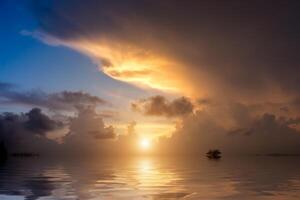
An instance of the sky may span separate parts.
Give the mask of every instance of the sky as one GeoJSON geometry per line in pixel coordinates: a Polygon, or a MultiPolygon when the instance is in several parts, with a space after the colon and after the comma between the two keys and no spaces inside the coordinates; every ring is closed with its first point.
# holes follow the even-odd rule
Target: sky
{"type": "Polygon", "coordinates": [[[36,140],[42,140],[50,146],[44,145],[43,151],[48,152],[57,145],[65,152],[75,143],[85,148],[92,146],[98,147],[97,152],[117,152],[123,149],[135,151],[138,141],[151,140],[151,150],[157,154],[172,153],[200,153],[211,148],[219,148],[227,152],[256,153],[300,153],[300,118],[299,114],[300,102],[299,58],[298,53],[300,49],[299,2],[291,0],[287,1],[199,1],[101,0],[75,1],[26,0],[21,2],[13,0],[0,2],[0,20],[1,24],[0,41],[0,110],[2,114],[0,120],[1,137],[11,145],[19,141],[26,150],[36,140]]]}

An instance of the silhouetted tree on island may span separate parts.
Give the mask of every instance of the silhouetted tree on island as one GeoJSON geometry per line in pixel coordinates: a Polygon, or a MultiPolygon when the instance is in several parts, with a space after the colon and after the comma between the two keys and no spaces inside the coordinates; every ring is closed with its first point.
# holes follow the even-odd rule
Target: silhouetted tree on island
{"type": "Polygon", "coordinates": [[[213,149],[209,150],[206,154],[206,156],[210,159],[220,159],[221,158],[221,154],[220,150],[216,149],[213,149]]]}

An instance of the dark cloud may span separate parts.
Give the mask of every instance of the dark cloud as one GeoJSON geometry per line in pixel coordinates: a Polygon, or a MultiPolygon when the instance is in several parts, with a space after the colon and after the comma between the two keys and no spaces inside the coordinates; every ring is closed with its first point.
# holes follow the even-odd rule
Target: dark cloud
{"type": "Polygon", "coordinates": [[[12,89],[10,88],[16,87],[12,84],[3,82],[0,82],[0,90],[1,92],[7,90],[12,89]]]}
{"type": "Polygon", "coordinates": [[[72,105],[81,104],[103,104],[107,102],[96,96],[91,95],[87,93],[81,92],[76,92],[64,91],[60,93],[55,93],[49,96],[52,98],[57,101],[66,103],[67,104],[74,104],[72,105]]]}
{"type": "MultiPolygon", "coordinates": [[[[80,0],[76,0],[71,3],[67,1],[63,2],[57,1],[50,4],[45,1],[33,1],[31,8],[40,26],[40,30],[64,42],[75,41],[92,41],[102,44],[100,38],[106,41],[115,41],[125,45],[121,47],[116,45],[111,48],[116,51],[126,46],[137,47],[145,52],[152,52],[163,56],[184,68],[180,72],[174,64],[168,72],[177,72],[189,84],[189,88],[179,88],[184,92],[193,88],[194,94],[198,92],[201,96],[202,92],[224,98],[229,98],[233,97],[246,98],[252,97],[252,101],[257,100],[261,95],[265,98],[278,95],[299,96],[299,67],[300,62],[298,54],[300,46],[299,34],[300,30],[299,22],[300,16],[298,11],[300,7],[300,2],[295,0],[285,1],[250,1],[244,2],[233,0],[224,2],[216,1],[155,1],[141,0],[137,1],[127,0],[112,1],[102,0],[90,0],[83,4],[80,0]]],[[[116,70],[111,72],[110,76],[120,76],[121,71],[116,70]]],[[[166,79],[172,80],[176,78],[171,73],[167,73],[166,79]]],[[[108,63],[115,63],[109,59],[108,63]]],[[[133,72],[126,72],[131,76],[133,72]]],[[[105,54],[100,57],[105,58],[105,54]]]]}
{"type": "Polygon", "coordinates": [[[65,153],[77,155],[78,154],[88,154],[92,155],[103,154],[103,153],[108,154],[113,150],[112,144],[117,138],[117,134],[115,131],[113,126],[107,126],[104,122],[102,116],[96,112],[94,108],[82,108],[74,118],[72,118],[69,124],[69,132],[62,138],[62,142],[61,147],[65,153]]]}
{"type": "Polygon", "coordinates": [[[0,115],[0,125],[1,131],[0,131],[2,136],[7,136],[9,137],[18,132],[24,131],[28,131],[34,135],[45,135],[45,133],[62,127],[64,125],[63,124],[52,119],[40,111],[42,110],[38,108],[34,108],[27,113],[23,114],[23,113],[19,115],[17,114],[7,112],[0,115]]]}
{"type": "Polygon", "coordinates": [[[96,139],[112,139],[116,138],[116,135],[112,126],[110,126],[106,128],[104,133],[103,133],[99,131],[91,131],[87,133],[91,135],[96,139]]]}
{"type": "Polygon", "coordinates": [[[240,133],[247,135],[260,133],[267,134],[273,134],[278,133],[283,134],[280,136],[284,137],[286,133],[287,132],[291,132],[291,130],[298,131],[292,126],[297,125],[300,123],[300,119],[298,118],[293,118],[277,117],[273,114],[268,113],[264,113],[259,119],[253,121],[250,127],[248,128],[242,128],[231,131],[229,133],[233,135],[236,134],[242,134],[240,133]]]}
{"type": "Polygon", "coordinates": [[[87,107],[79,109],[78,114],[68,120],[55,120],[51,117],[45,114],[38,108],[34,108],[24,114],[4,113],[0,114],[0,143],[2,140],[10,153],[17,152],[26,152],[39,153],[47,155],[59,155],[87,153],[88,152],[94,155],[96,154],[105,152],[104,149],[112,151],[112,149],[108,149],[112,146],[111,141],[115,141],[117,137],[114,127],[105,125],[101,114],[96,113],[95,108],[91,107],[87,107]],[[61,133],[54,139],[50,136],[56,132],[61,133]]]}
{"type": "Polygon", "coordinates": [[[45,147],[49,147],[54,148],[55,142],[48,139],[46,136],[47,133],[63,128],[64,124],[62,122],[56,121],[52,119],[48,116],[41,112],[40,108],[34,108],[25,114],[3,113],[0,116],[0,141],[4,141],[5,145],[6,145],[10,152],[16,152],[20,151],[29,152],[43,149],[45,147]]]}
{"type": "Polygon", "coordinates": [[[97,139],[112,139],[116,138],[116,134],[113,127],[111,126],[107,126],[105,125],[102,117],[101,114],[96,113],[95,109],[93,108],[84,108],[79,111],[79,112],[76,117],[72,118],[70,124],[70,133],[65,137],[72,137],[72,135],[80,136],[81,137],[85,137],[92,136],[92,138],[97,139]]]}
{"type": "Polygon", "coordinates": [[[211,113],[204,111],[197,111],[196,113],[185,118],[183,120],[181,124],[170,138],[161,139],[158,146],[162,147],[164,152],[180,154],[199,154],[204,152],[208,149],[215,148],[219,148],[224,152],[230,154],[260,154],[279,153],[296,154],[300,153],[300,132],[296,126],[300,123],[299,118],[289,118],[277,116],[273,114],[267,113],[254,117],[249,118],[248,123],[240,124],[232,126],[226,126],[220,122],[225,119],[221,116],[221,120],[216,119],[211,113]]]}
{"type": "Polygon", "coordinates": [[[22,91],[17,91],[15,86],[8,83],[0,83],[0,104],[21,104],[29,106],[37,106],[47,108],[53,110],[73,110],[81,106],[93,106],[106,104],[106,101],[96,96],[91,95],[87,93],[80,91],[72,92],[74,91],[65,91],[54,93],[46,93],[40,90],[22,91]]]}
{"type": "Polygon", "coordinates": [[[300,98],[296,98],[294,99],[293,99],[291,103],[292,105],[297,107],[300,108],[300,98]]]}
{"type": "Polygon", "coordinates": [[[137,103],[132,103],[132,110],[137,111],[149,116],[158,116],[175,117],[187,115],[192,113],[194,108],[194,106],[190,100],[188,98],[184,97],[179,98],[175,99],[172,101],[168,101],[165,97],[161,96],[154,96],[147,99],[143,99],[136,102],[137,103]]]}
{"type": "Polygon", "coordinates": [[[202,99],[198,99],[197,102],[199,105],[207,105],[211,103],[212,103],[210,99],[204,98],[200,98],[202,99]]]}
{"type": "Polygon", "coordinates": [[[32,132],[37,134],[44,135],[46,132],[54,130],[63,126],[63,123],[59,122],[57,122],[51,119],[46,115],[41,112],[41,109],[37,108],[33,108],[33,109],[29,111],[26,115],[28,118],[28,119],[25,123],[25,127],[32,132]]]}
{"type": "Polygon", "coordinates": [[[280,110],[284,112],[289,112],[289,108],[286,106],[282,107],[280,107],[280,110]]]}
{"type": "MultiPolygon", "coordinates": [[[[203,154],[207,149],[216,148],[221,149],[223,153],[244,154],[295,153],[300,153],[300,131],[296,128],[300,123],[300,118],[285,117],[271,113],[252,114],[252,106],[237,104],[217,106],[219,105],[213,104],[206,108],[198,109],[183,115],[173,115],[180,116],[181,122],[176,126],[176,130],[171,137],[161,137],[157,142],[153,141],[153,153],[164,154],[203,154]],[[214,111],[213,107],[217,107],[214,111]]],[[[84,154],[92,155],[137,154],[139,150],[136,146],[140,138],[135,130],[136,122],[131,122],[127,128],[127,134],[119,136],[115,131],[114,127],[104,123],[102,116],[95,111],[92,107],[80,109],[77,115],[71,119],[64,127],[67,127],[60,139],[60,144],[48,138],[49,134],[54,131],[60,130],[63,126],[62,122],[53,120],[52,118],[42,113],[40,109],[35,108],[27,113],[23,114],[4,113],[0,115],[0,140],[4,141],[10,152],[41,152],[45,154],[55,153],[59,155],[79,155],[84,154]]],[[[170,116],[163,112],[160,116],[170,116]]],[[[177,99],[166,105],[171,105],[177,99]]]]}

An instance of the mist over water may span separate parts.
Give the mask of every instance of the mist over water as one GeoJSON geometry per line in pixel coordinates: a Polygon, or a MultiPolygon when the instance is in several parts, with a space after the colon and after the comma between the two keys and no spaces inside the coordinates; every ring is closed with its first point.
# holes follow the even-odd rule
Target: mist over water
{"type": "Polygon", "coordinates": [[[145,199],[259,199],[300,199],[300,172],[298,168],[300,161],[300,157],[246,157],[223,158],[219,160],[209,160],[205,158],[159,158],[155,157],[113,158],[87,160],[59,160],[39,158],[12,158],[0,165],[0,199],[25,199],[29,200],[42,199],[145,199]]]}

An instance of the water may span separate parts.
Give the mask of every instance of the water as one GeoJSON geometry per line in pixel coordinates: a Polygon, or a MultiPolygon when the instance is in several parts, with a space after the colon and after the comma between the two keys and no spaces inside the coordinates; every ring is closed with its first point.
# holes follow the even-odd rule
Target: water
{"type": "Polygon", "coordinates": [[[41,199],[78,199],[83,200],[94,199],[124,199],[133,200],[152,199],[156,200],[165,199],[200,199],[211,200],[218,199],[267,200],[300,199],[300,157],[254,157],[224,158],[218,161],[201,158],[156,158],[146,157],[115,159],[72,160],[48,160],[41,158],[19,158],[11,159],[0,166],[0,199],[26,199],[30,200],[41,199]]]}

